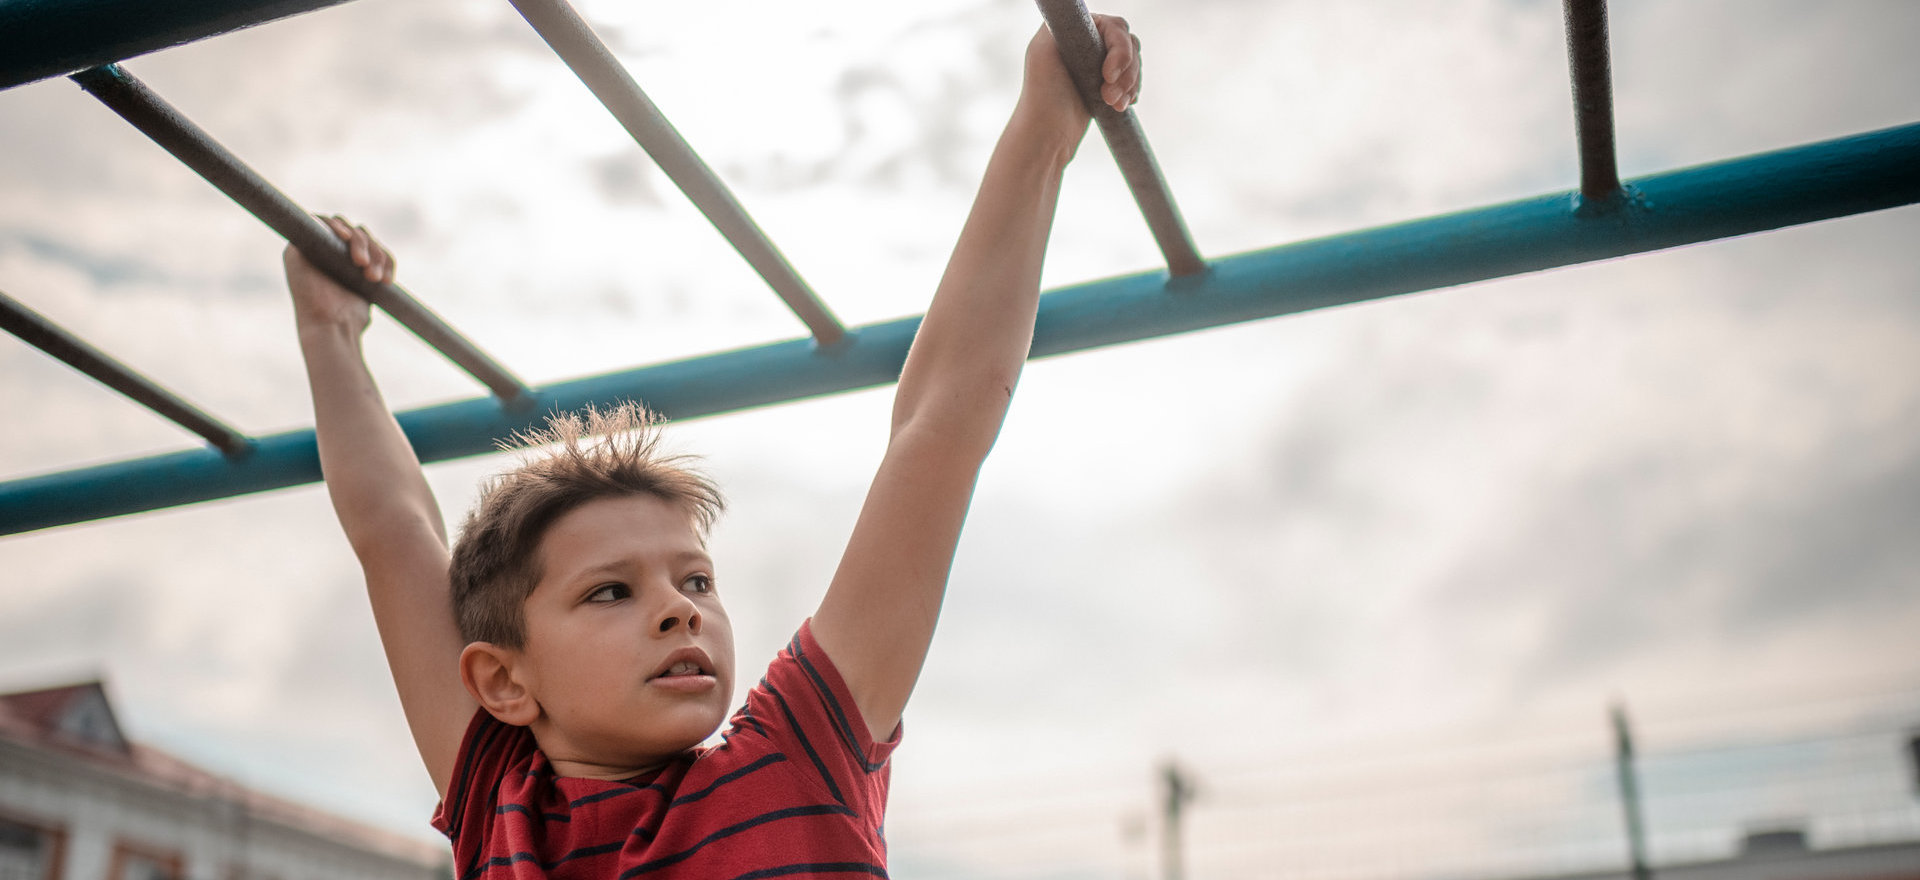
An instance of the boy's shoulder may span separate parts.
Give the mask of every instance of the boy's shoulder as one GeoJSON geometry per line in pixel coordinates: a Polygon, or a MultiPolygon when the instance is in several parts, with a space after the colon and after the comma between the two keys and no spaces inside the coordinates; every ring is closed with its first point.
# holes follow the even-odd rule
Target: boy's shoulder
{"type": "Polygon", "coordinates": [[[457,880],[473,880],[496,868],[533,862],[554,876],[633,876],[670,867],[689,876],[728,876],[778,868],[786,876],[810,876],[809,866],[861,864],[885,871],[885,849],[880,834],[887,794],[889,756],[897,741],[872,743],[837,671],[804,624],[735,713],[719,743],[696,750],[645,776],[618,782],[557,776],[528,729],[504,724],[482,711],[473,716],[458,754],[455,775],[433,823],[453,841],[457,880]]]}

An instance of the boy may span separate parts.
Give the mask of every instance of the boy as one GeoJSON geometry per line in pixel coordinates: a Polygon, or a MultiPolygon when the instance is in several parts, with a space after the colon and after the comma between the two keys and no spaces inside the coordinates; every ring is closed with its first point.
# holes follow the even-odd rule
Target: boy
{"type": "MultiPolygon", "coordinates": [[[[1028,45],[1022,91],[899,379],[889,445],[826,597],[733,716],[720,745],[698,748],[727,717],[735,671],[731,633],[704,542],[721,498],[707,480],[657,453],[651,419],[636,407],[557,418],[531,442],[560,444],[553,456],[524,464],[490,484],[450,553],[437,503],[360,356],[368,306],[321,275],[290,247],[284,258],[314,402],[322,468],[335,510],[363,568],[378,628],[416,746],[443,799],[433,821],[453,841],[456,877],[813,877],[887,874],[882,827],[890,751],[932,635],[956,543],[980,465],[997,435],[1031,342],[1041,264],[1062,174],[1090,120],[1044,27],[1028,45]]],[[[1138,44],[1120,18],[1095,17],[1107,47],[1102,101],[1123,110],[1138,95],[1138,44]]],[[[335,216],[327,221],[371,280],[392,279],[394,259],[364,231],[335,216]]]]}

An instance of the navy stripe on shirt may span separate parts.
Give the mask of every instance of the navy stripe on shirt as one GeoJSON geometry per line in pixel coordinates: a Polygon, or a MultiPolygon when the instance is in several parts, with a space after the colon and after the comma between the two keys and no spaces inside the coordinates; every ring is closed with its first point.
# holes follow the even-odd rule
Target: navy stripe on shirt
{"type": "Polygon", "coordinates": [[[763,737],[766,737],[766,732],[755,716],[751,712],[750,706],[743,704],[737,714],[743,724],[750,725],[757,734],[763,737]]]}
{"type": "Polygon", "coordinates": [[[445,805],[449,819],[447,836],[451,839],[457,839],[464,817],[465,801],[474,764],[504,725],[489,714],[481,715],[482,730],[475,738],[474,747],[467,754],[457,774],[450,801],[445,805]]]}
{"type": "MultiPolygon", "coordinates": [[[[473,745],[461,770],[461,782],[455,789],[455,803],[447,805],[450,818],[448,836],[451,841],[458,841],[464,827],[469,781],[479,756],[488,752],[496,739],[503,735],[508,726],[489,714],[483,712],[481,719],[482,730],[475,738],[473,745]]],[[[467,865],[467,877],[476,876],[485,869],[480,863],[485,854],[484,849],[476,848],[467,865]]]]}
{"type": "Polygon", "coordinates": [[[821,874],[828,873],[845,873],[864,874],[884,878],[888,877],[886,870],[880,866],[869,863],[857,862],[831,862],[827,863],[798,863],[757,870],[740,875],[731,880],[760,880],[766,878],[805,873],[821,874]]]}
{"type": "Polygon", "coordinates": [[[772,764],[784,762],[788,759],[783,753],[774,752],[763,756],[750,764],[732,771],[719,777],[706,787],[698,791],[677,797],[669,803],[669,808],[676,807],[705,798],[721,786],[772,764]]]}
{"type": "Polygon", "coordinates": [[[567,804],[570,809],[626,795],[640,793],[648,791],[665,792],[664,786],[654,783],[643,786],[625,786],[581,797],[573,800],[567,804]]]}
{"type": "Polygon", "coordinates": [[[707,845],[716,841],[758,826],[783,819],[815,815],[844,815],[852,817],[857,815],[850,809],[840,804],[822,804],[796,807],[772,811],[711,833],[686,850],[646,862],[628,869],[619,875],[619,880],[628,880],[632,877],[676,864],[690,858],[707,845]]]}
{"type": "Polygon", "coordinates": [[[508,803],[497,806],[495,812],[499,815],[504,815],[511,812],[517,812],[533,818],[538,818],[546,821],[571,822],[571,815],[559,813],[540,813],[526,806],[515,803],[508,803]]]}
{"type": "Polygon", "coordinates": [[[768,682],[762,681],[767,693],[774,697],[786,720],[792,733],[800,743],[826,785],[831,796],[842,805],[846,805],[846,799],[840,791],[831,774],[812,745],[783,695],[768,682]]]}
{"type": "Polygon", "coordinates": [[[885,765],[885,759],[877,763],[869,762],[859,743],[859,739],[843,709],[830,687],[801,649],[796,636],[791,648],[802,669],[814,683],[822,698],[829,709],[843,743],[867,773],[871,774],[885,765]]]}
{"type": "Polygon", "coordinates": [[[549,871],[562,864],[575,859],[616,852],[622,848],[623,841],[617,841],[612,843],[575,849],[557,859],[547,862],[540,862],[535,854],[523,851],[514,853],[511,857],[495,857],[488,859],[487,864],[479,867],[463,877],[462,880],[472,880],[495,867],[505,867],[520,862],[535,862],[540,865],[543,871],[549,871]]]}

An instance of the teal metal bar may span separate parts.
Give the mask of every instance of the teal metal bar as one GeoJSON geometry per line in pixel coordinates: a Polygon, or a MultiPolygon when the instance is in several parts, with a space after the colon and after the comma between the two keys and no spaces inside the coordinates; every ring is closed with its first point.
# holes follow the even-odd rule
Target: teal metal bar
{"type": "Polygon", "coordinates": [[[62,75],[343,2],[347,0],[0,0],[0,90],[50,77],[62,75]]]}
{"type": "MultiPolygon", "coordinates": [[[[1175,279],[1160,271],[1094,281],[1051,291],[1041,301],[1032,355],[1043,356],[1490,279],[1889,208],[1920,202],[1920,123],[1646,177],[1632,182],[1639,196],[1616,212],[1576,212],[1577,193],[1565,192],[1220,258],[1204,274],[1175,279]]],[[[915,317],[856,328],[842,344],[826,348],[798,339],[561,383],[535,391],[533,411],[509,412],[487,397],[402,412],[397,417],[424,462],[491,452],[495,442],[550,411],[637,397],[673,418],[691,418],[894,382],[920,318],[915,317]]],[[[175,453],[0,483],[0,535],[312,482],[319,478],[313,431],[301,430],[258,438],[254,454],[232,464],[210,449],[175,453]]]]}

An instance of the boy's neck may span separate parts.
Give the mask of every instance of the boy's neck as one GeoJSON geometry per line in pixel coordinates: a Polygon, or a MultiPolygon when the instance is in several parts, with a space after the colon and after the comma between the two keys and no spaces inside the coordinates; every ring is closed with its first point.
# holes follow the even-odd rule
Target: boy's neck
{"type": "Polygon", "coordinates": [[[608,763],[572,758],[557,757],[542,747],[542,751],[545,755],[556,776],[564,778],[581,778],[608,781],[625,781],[645,775],[655,774],[673,761],[680,753],[661,759],[635,765],[616,763],[608,763]]]}
{"type": "Polygon", "coordinates": [[[625,756],[620,760],[602,759],[573,744],[555,730],[548,719],[542,718],[530,727],[536,743],[557,777],[593,779],[605,781],[625,781],[639,776],[656,773],[690,750],[681,749],[668,754],[656,756],[625,756]]]}

